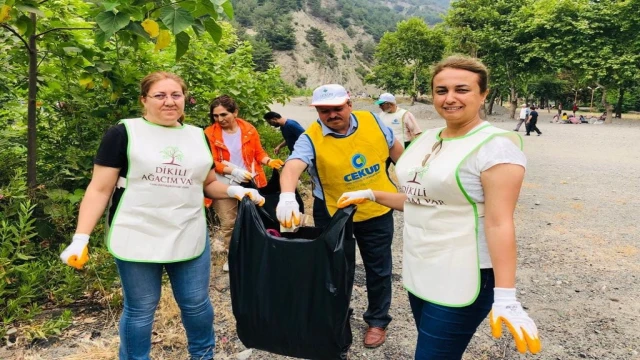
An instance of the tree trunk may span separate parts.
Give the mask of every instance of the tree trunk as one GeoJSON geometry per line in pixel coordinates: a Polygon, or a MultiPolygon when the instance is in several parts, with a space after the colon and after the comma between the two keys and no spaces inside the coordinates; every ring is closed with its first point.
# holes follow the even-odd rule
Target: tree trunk
{"type": "Polygon", "coordinates": [[[605,124],[611,124],[612,122],[612,117],[613,107],[612,105],[607,103],[606,96],[606,88],[602,86],[602,104],[605,109],[606,113],[605,124]]]}
{"type": "Polygon", "coordinates": [[[623,87],[622,86],[619,90],[619,95],[617,103],[615,110],[615,117],[617,118],[621,118],[622,108],[624,98],[625,88],[623,87]]]}
{"type": "Polygon", "coordinates": [[[414,67],[413,80],[413,92],[411,101],[411,105],[412,107],[417,100],[417,73],[418,69],[417,68],[417,63],[414,67]]]}
{"type": "Polygon", "coordinates": [[[37,144],[36,113],[37,109],[36,104],[37,90],[37,55],[36,36],[35,32],[36,26],[36,15],[31,12],[30,18],[34,32],[29,38],[29,56],[28,99],[27,138],[27,182],[28,188],[32,190],[36,188],[37,184],[37,144]]]}
{"type": "Polygon", "coordinates": [[[493,108],[495,101],[496,98],[498,94],[498,90],[496,89],[495,89],[491,92],[489,102],[489,107],[487,113],[487,114],[492,115],[493,113],[493,108]]]}
{"type": "Polygon", "coordinates": [[[510,119],[515,119],[515,115],[517,106],[517,102],[516,93],[515,87],[511,87],[510,90],[511,91],[510,98],[510,119]]]}

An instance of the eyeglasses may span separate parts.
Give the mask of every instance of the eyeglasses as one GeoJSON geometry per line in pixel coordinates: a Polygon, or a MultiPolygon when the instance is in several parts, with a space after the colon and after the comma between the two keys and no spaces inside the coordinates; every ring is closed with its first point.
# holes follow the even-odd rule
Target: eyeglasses
{"type": "Polygon", "coordinates": [[[163,101],[167,99],[169,97],[171,97],[172,100],[176,101],[180,100],[184,98],[184,94],[179,94],[177,93],[175,94],[168,95],[164,94],[157,94],[152,96],[148,96],[146,97],[152,98],[159,101],[163,101]]]}
{"type": "Polygon", "coordinates": [[[424,167],[431,156],[432,155],[434,155],[435,158],[435,156],[441,149],[443,144],[443,140],[441,138],[439,141],[434,144],[430,153],[426,154],[422,162],[422,167],[424,167]]]}

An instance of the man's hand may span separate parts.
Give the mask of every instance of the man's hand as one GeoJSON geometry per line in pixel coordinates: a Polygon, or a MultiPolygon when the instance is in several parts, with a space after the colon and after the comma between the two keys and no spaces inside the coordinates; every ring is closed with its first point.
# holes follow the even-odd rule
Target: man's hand
{"type": "Polygon", "coordinates": [[[521,305],[516,299],[515,294],[516,289],[498,288],[494,288],[494,301],[490,315],[490,322],[492,333],[495,338],[500,338],[502,334],[502,323],[504,323],[514,337],[517,349],[521,353],[526,353],[527,349],[533,354],[537,354],[541,349],[541,343],[536,325],[524,310],[521,305]]]}
{"type": "Polygon", "coordinates": [[[88,247],[89,235],[85,234],[75,234],[72,239],[72,243],[68,246],[65,249],[60,255],[61,260],[66,264],[80,270],[89,259],[88,252],[88,247]]]}
{"type": "Polygon", "coordinates": [[[249,197],[255,204],[259,206],[263,206],[265,202],[265,198],[261,196],[257,190],[245,188],[241,186],[228,186],[227,193],[230,198],[235,198],[240,201],[245,195],[249,197]]]}
{"type": "Polygon", "coordinates": [[[296,200],[295,193],[291,192],[284,192],[280,194],[280,195],[278,204],[276,208],[276,212],[277,218],[281,225],[286,228],[291,228],[293,225],[298,226],[301,220],[301,215],[299,209],[299,205],[296,200]]]}
{"type": "Polygon", "coordinates": [[[370,188],[365,190],[359,190],[350,192],[346,192],[342,194],[337,203],[337,208],[343,208],[350,205],[355,204],[360,204],[366,201],[375,201],[375,196],[370,188]]]}
{"type": "Polygon", "coordinates": [[[238,168],[234,168],[231,173],[233,177],[233,181],[237,182],[238,183],[242,183],[250,181],[253,177],[251,173],[245,170],[238,168]]]}
{"type": "Polygon", "coordinates": [[[278,170],[282,168],[284,164],[284,163],[282,160],[278,159],[269,159],[269,161],[267,163],[268,166],[274,169],[278,170]]]}
{"type": "Polygon", "coordinates": [[[274,148],[274,152],[276,155],[279,154],[280,150],[281,150],[281,146],[279,145],[274,148]]]}

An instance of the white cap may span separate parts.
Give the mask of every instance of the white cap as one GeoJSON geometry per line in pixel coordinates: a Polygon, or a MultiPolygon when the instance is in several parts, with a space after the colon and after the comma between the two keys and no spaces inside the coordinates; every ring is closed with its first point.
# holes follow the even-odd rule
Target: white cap
{"type": "Polygon", "coordinates": [[[393,95],[389,93],[382,93],[379,98],[375,103],[376,105],[380,105],[384,103],[396,103],[396,99],[395,99],[394,95],[393,95]]]}
{"type": "Polygon", "coordinates": [[[522,104],[523,109],[524,108],[528,107],[527,106],[526,102],[525,104],[522,104]]]}
{"type": "Polygon", "coordinates": [[[345,104],[350,98],[349,94],[343,86],[336,84],[326,84],[328,85],[323,85],[317,88],[313,91],[312,101],[311,106],[337,106],[345,104]]]}

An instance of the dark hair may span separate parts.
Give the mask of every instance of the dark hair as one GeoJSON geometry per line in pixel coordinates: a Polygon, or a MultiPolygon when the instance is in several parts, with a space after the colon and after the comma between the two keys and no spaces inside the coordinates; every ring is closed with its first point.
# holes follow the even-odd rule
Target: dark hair
{"type": "Polygon", "coordinates": [[[278,113],[272,111],[268,111],[263,117],[265,121],[266,120],[268,121],[274,119],[280,119],[281,117],[282,116],[278,113]]]}
{"type": "Polygon", "coordinates": [[[211,101],[209,108],[209,116],[212,124],[215,122],[213,115],[213,109],[219,106],[223,106],[228,112],[233,113],[238,110],[238,106],[234,99],[227,95],[222,95],[215,98],[211,101]]]}
{"type": "Polygon", "coordinates": [[[477,59],[469,57],[457,55],[453,55],[442,60],[433,67],[431,77],[431,89],[433,89],[433,80],[436,75],[447,68],[459,69],[472,72],[478,75],[478,84],[480,88],[480,92],[484,94],[488,90],[489,72],[485,65],[477,59]]]}
{"type": "MultiPolygon", "coordinates": [[[[170,79],[174,81],[180,85],[186,100],[187,92],[187,86],[184,80],[179,76],[173,73],[166,72],[162,71],[158,71],[149,74],[142,79],[140,83],[140,97],[146,97],[150,89],[154,84],[158,82],[166,79],[170,79]]],[[[182,124],[185,118],[184,111],[178,121],[182,124]]]]}
{"type": "Polygon", "coordinates": [[[531,111],[532,109],[532,111],[536,109],[536,107],[535,106],[531,106],[530,109],[531,111]]]}

